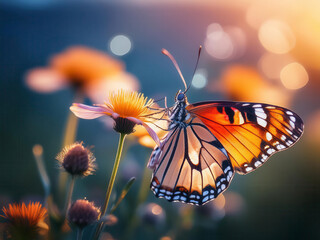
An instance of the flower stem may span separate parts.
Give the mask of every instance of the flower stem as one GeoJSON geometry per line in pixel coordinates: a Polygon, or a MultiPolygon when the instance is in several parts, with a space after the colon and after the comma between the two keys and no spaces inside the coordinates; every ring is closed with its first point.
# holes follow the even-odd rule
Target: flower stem
{"type": "Polygon", "coordinates": [[[69,187],[66,200],[65,203],[65,205],[63,213],[63,218],[64,220],[67,214],[68,209],[70,205],[73,192],[75,180],[75,178],[73,175],[69,186],[69,187]]]}
{"type": "MultiPolygon", "coordinates": [[[[110,180],[108,186],[104,203],[100,214],[99,219],[104,216],[107,210],[108,205],[113,187],[115,180],[121,157],[123,146],[126,135],[127,134],[121,133],[120,134],[120,135],[117,152],[113,168],[110,180]]],[[[102,220],[98,225],[93,239],[99,239],[100,234],[103,228],[103,226],[104,224],[102,220]]]]}
{"type": "Polygon", "coordinates": [[[50,191],[50,180],[46,171],[43,159],[43,150],[42,146],[37,144],[38,145],[34,145],[33,150],[34,157],[36,162],[38,171],[40,176],[45,193],[45,203],[46,207],[48,207],[47,204],[48,204],[48,200],[50,193],[51,189],[50,191]]]}
{"type": "Polygon", "coordinates": [[[77,233],[77,240],[82,240],[83,234],[83,228],[78,228],[77,233]]]}
{"type": "MultiPolygon", "coordinates": [[[[62,148],[73,143],[75,141],[78,124],[78,119],[70,110],[68,116],[66,123],[64,131],[64,135],[62,144],[62,148]]],[[[59,175],[58,186],[58,192],[59,196],[63,196],[64,192],[65,192],[66,186],[65,184],[67,181],[68,174],[64,172],[61,171],[59,175]]],[[[76,92],[75,95],[73,103],[74,102],[83,102],[83,97],[81,92],[76,92]]]]}

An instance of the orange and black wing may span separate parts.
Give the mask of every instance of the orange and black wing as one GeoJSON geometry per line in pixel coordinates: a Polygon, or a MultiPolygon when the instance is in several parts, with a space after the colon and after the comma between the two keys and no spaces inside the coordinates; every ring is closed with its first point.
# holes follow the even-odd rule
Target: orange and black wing
{"type": "Polygon", "coordinates": [[[290,110],[276,106],[258,103],[226,102],[222,101],[220,102],[202,102],[189,105],[186,108],[191,115],[200,119],[220,142],[226,150],[232,163],[233,167],[238,173],[243,174],[249,173],[262,165],[274,153],[288,148],[294,144],[301,136],[303,132],[303,122],[299,116],[290,110]]]}
{"type": "Polygon", "coordinates": [[[184,125],[178,125],[171,130],[164,139],[160,147],[155,148],[150,158],[149,167],[154,169],[153,177],[151,183],[151,188],[157,197],[164,198],[170,201],[178,201],[192,204],[201,205],[215,198],[227,188],[234,174],[232,166],[226,151],[218,140],[197,117],[184,125]]]}

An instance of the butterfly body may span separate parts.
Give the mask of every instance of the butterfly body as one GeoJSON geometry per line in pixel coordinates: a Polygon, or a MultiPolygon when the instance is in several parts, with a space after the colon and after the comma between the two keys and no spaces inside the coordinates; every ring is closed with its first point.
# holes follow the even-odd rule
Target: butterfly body
{"type": "Polygon", "coordinates": [[[215,198],[227,188],[233,176],[233,170],[227,152],[219,141],[199,119],[188,112],[187,107],[188,105],[186,97],[181,95],[184,93],[178,93],[175,105],[169,113],[170,122],[169,127],[170,132],[166,136],[162,142],[160,147],[155,148],[149,162],[149,167],[156,169],[151,185],[151,187],[157,197],[163,197],[170,201],[179,201],[199,205],[215,198]],[[157,174],[163,174],[171,178],[167,180],[167,178],[160,179],[157,174]],[[186,154],[185,149],[186,147],[192,154],[186,154]],[[202,136],[201,138],[196,132],[200,132],[202,136]],[[220,159],[217,162],[215,156],[220,159]],[[171,182],[172,177],[175,181],[171,182]]]}
{"type": "Polygon", "coordinates": [[[169,129],[174,126],[172,125],[180,124],[184,124],[184,121],[188,119],[190,116],[190,115],[186,109],[186,107],[188,104],[187,99],[184,93],[180,92],[182,91],[180,90],[177,95],[175,104],[172,109],[173,110],[169,110],[169,118],[171,121],[170,126],[169,124],[169,129]]]}
{"type": "Polygon", "coordinates": [[[227,189],[235,173],[244,174],[250,173],[261,166],[275,153],[291,147],[301,136],[303,132],[303,122],[299,116],[288,109],[277,106],[259,103],[220,101],[211,101],[189,104],[186,95],[187,88],[184,79],[178,66],[172,55],[163,49],[163,53],[171,59],[180,74],[186,88],[183,93],[180,89],[175,98],[174,107],[168,108],[167,115],[169,123],[168,132],[161,141],[160,145],[154,148],[147,166],[154,170],[150,186],[156,197],[163,198],[168,200],[198,205],[202,205],[215,198],[227,189]]]}

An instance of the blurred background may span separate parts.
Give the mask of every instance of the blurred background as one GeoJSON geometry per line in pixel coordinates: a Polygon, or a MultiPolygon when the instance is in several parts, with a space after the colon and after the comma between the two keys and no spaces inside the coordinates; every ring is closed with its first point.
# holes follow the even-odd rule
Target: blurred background
{"type": "MultiPolygon", "coordinates": [[[[0,0],[0,138],[1,163],[0,186],[0,206],[13,202],[36,200],[43,201],[43,190],[32,152],[34,144],[42,144],[46,167],[53,185],[57,184],[58,165],[55,159],[61,148],[70,106],[78,96],[75,89],[81,89],[82,100],[88,104],[99,102],[112,90],[123,87],[143,92],[147,96],[159,100],[167,95],[169,107],[173,104],[175,93],[184,87],[169,59],[160,53],[164,47],[174,55],[188,83],[193,83],[187,95],[189,102],[216,100],[251,101],[275,104],[289,108],[299,114],[305,123],[305,132],[300,141],[289,150],[276,154],[261,168],[246,176],[236,175],[229,189],[216,200],[200,208],[156,199],[148,188],[142,203],[136,199],[143,188],[143,175],[148,179],[152,170],[144,170],[152,149],[141,145],[134,136],[126,142],[125,154],[121,162],[114,196],[118,193],[131,176],[136,176],[137,180],[125,199],[115,213],[118,218],[118,223],[107,228],[103,239],[258,239],[320,239],[320,149],[320,2],[316,0],[240,0],[236,1],[200,0],[133,0],[129,1],[93,0],[0,0]],[[199,45],[204,46],[196,75],[191,80],[196,61],[199,45]],[[71,74],[88,66],[89,70],[79,73],[91,80],[84,83],[71,74]],[[93,77],[104,63],[108,65],[107,71],[93,77]]],[[[106,121],[94,120],[79,120],[76,139],[92,147],[97,160],[98,169],[93,176],[77,181],[73,199],[86,197],[98,205],[102,204],[107,180],[110,175],[116,149],[118,136],[106,121]]]]}

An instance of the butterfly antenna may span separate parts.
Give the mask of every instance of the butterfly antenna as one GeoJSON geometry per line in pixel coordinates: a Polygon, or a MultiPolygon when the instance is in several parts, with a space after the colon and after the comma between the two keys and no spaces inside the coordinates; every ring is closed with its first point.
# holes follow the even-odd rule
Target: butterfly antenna
{"type": "MultiPolygon", "coordinates": [[[[193,79],[194,76],[196,72],[198,65],[201,53],[202,47],[200,44],[199,48],[198,55],[194,71],[191,79],[193,79]]],[[[191,84],[192,80],[189,85],[185,91],[184,93],[186,93],[189,89],[191,86],[191,84]]]]}
{"type": "Polygon", "coordinates": [[[180,69],[176,61],[172,55],[171,56],[170,52],[165,49],[162,49],[162,53],[168,57],[169,57],[170,61],[171,60],[180,76],[182,80],[186,90],[187,90],[187,85],[180,69]]]}
{"type": "Polygon", "coordinates": [[[168,109],[167,102],[167,97],[165,95],[165,108],[168,109]]]}

